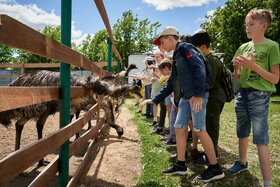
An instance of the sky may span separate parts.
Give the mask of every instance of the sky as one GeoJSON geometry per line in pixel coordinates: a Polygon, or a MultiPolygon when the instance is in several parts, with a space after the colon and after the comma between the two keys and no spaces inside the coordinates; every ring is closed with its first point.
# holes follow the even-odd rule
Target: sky
{"type": "MultiPolygon", "coordinates": [[[[206,21],[205,15],[213,14],[213,12],[219,6],[224,7],[226,0],[102,0],[108,16],[111,27],[117,22],[117,19],[121,19],[123,12],[130,10],[141,20],[148,18],[151,23],[159,22],[161,25],[159,31],[168,26],[173,26],[177,28],[180,34],[193,34],[200,29],[200,24],[206,21]]],[[[0,0],[0,14],[5,14],[33,28],[42,30],[46,26],[50,26],[54,27],[60,25],[61,5],[61,0],[0,0]]],[[[72,0],[72,41],[79,45],[88,34],[94,34],[102,29],[106,29],[104,24],[93,0],[72,0]]]]}

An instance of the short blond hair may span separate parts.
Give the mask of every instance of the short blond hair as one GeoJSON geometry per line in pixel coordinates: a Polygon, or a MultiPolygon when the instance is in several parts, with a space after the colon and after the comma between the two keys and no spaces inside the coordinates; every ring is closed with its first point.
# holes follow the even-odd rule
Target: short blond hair
{"type": "Polygon", "coordinates": [[[245,19],[246,20],[248,18],[252,18],[254,20],[258,20],[262,23],[267,23],[269,28],[273,18],[272,13],[272,11],[265,9],[252,9],[247,15],[245,19]]]}
{"type": "Polygon", "coordinates": [[[162,57],[163,60],[165,58],[165,54],[161,51],[157,51],[156,50],[155,55],[158,54],[162,57]]]}

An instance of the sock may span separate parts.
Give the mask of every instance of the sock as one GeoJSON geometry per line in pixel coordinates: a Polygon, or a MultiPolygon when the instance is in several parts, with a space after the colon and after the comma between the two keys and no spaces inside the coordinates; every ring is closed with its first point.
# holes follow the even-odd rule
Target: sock
{"type": "Polygon", "coordinates": [[[185,161],[181,161],[177,160],[177,164],[181,166],[185,165],[185,161]]]}
{"type": "Polygon", "coordinates": [[[219,164],[217,163],[213,165],[209,164],[209,167],[212,167],[216,169],[219,169],[219,164]]]}
{"type": "Polygon", "coordinates": [[[272,187],[273,185],[272,184],[272,180],[264,180],[264,186],[267,187],[272,187]]]}
{"type": "Polygon", "coordinates": [[[157,122],[157,117],[155,117],[154,116],[153,121],[157,122]]]}
{"type": "Polygon", "coordinates": [[[242,165],[246,165],[246,159],[243,159],[239,158],[239,160],[242,165]]]}

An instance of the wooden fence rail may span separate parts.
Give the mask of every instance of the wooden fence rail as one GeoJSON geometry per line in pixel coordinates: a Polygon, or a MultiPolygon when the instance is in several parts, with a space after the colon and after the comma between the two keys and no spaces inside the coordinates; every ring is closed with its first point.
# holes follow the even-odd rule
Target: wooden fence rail
{"type": "Polygon", "coordinates": [[[92,62],[83,55],[68,47],[50,38],[31,28],[4,14],[0,14],[0,44],[4,44],[8,46],[23,50],[40,56],[49,58],[83,68],[99,75],[112,75],[108,72],[99,68],[96,64],[92,62]]]}

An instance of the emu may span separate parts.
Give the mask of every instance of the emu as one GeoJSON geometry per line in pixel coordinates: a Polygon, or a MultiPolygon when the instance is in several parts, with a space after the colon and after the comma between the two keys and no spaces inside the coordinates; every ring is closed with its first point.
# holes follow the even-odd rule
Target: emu
{"type": "MultiPolygon", "coordinates": [[[[38,140],[42,138],[42,133],[43,127],[49,115],[52,115],[59,111],[59,101],[49,101],[47,102],[41,103],[24,107],[6,111],[0,113],[0,123],[6,126],[10,125],[12,120],[16,121],[15,125],[16,127],[16,137],[15,150],[19,150],[20,146],[21,134],[24,126],[27,121],[31,119],[36,120],[36,124],[38,136],[38,140]]],[[[95,78],[89,76],[85,76],[71,75],[71,86],[82,86],[91,89],[94,94],[102,96],[106,98],[103,102],[106,104],[102,104],[103,109],[108,116],[108,121],[110,124],[110,126],[116,129],[119,137],[123,134],[123,129],[115,124],[114,118],[114,114],[105,110],[112,109],[111,105],[113,104],[108,101],[108,96],[115,97],[119,97],[130,91],[136,94],[141,96],[140,89],[137,85],[122,84],[111,84],[115,81],[101,81],[95,78]]],[[[60,76],[59,72],[41,71],[37,71],[29,74],[24,75],[13,81],[9,86],[24,86],[28,87],[41,86],[59,86],[60,76]]],[[[83,97],[71,98],[71,114],[72,114],[86,108],[89,104],[96,103],[92,96],[87,96],[83,97]]],[[[49,164],[42,159],[38,162],[40,166],[49,164]]]]}

